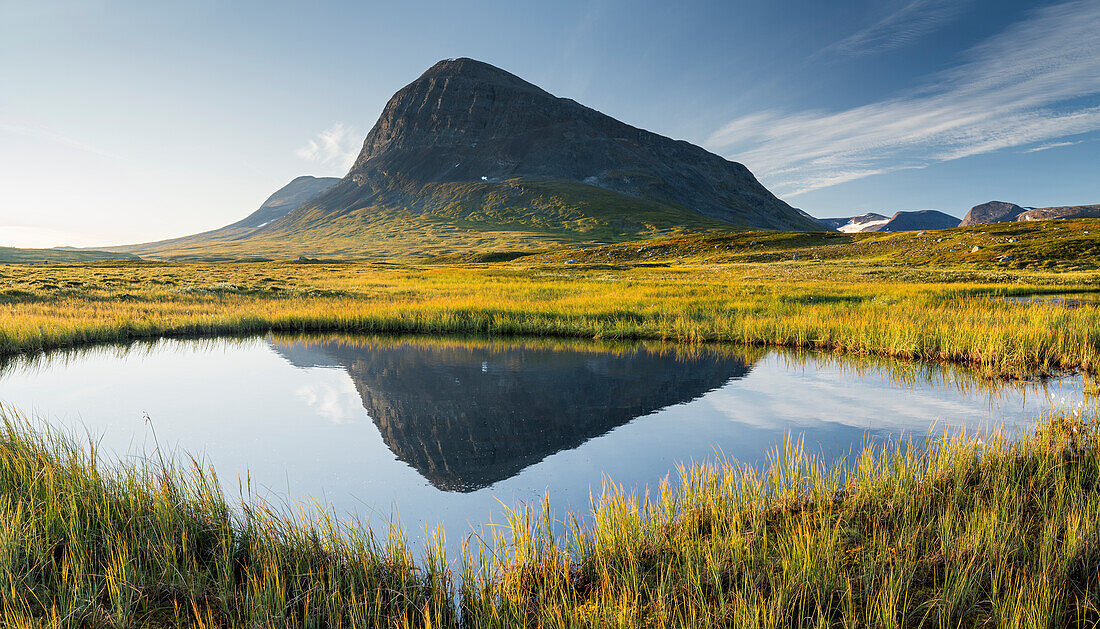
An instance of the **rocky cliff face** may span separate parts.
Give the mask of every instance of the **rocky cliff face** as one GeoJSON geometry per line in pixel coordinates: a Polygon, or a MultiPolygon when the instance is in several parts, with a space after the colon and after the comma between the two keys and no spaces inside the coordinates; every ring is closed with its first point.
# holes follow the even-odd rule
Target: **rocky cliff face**
{"type": "Polygon", "coordinates": [[[972,207],[962,220],[959,226],[968,226],[985,223],[1006,222],[1016,220],[1016,217],[1025,212],[1025,208],[1012,203],[997,201],[992,201],[972,207]]]}
{"type": "MultiPolygon", "coordinates": [[[[333,218],[363,206],[405,207],[420,212],[423,187],[465,182],[490,185],[508,181],[562,181],[614,191],[630,197],[686,208],[703,216],[733,224],[774,229],[814,229],[818,226],[765,189],[743,165],[729,161],[691,144],[632,127],[569,99],[559,98],[499,68],[467,58],[441,61],[392,97],[366,139],[357,161],[341,183],[317,200],[308,222],[316,225],[321,215],[333,218]]],[[[293,216],[283,222],[290,229],[293,216]]]]}
{"type": "Polygon", "coordinates": [[[992,201],[980,205],[974,206],[964,218],[960,226],[966,226],[987,223],[1063,219],[1100,218],[1100,205],[1059,206],[1036,208],[1027,208],[1011,203],[996,201],[992,201]]]}

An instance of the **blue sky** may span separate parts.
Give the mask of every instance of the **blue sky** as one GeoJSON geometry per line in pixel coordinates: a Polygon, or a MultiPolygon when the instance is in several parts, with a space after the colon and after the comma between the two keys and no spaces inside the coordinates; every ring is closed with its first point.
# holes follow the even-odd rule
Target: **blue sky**
{"type": "Polygon", "coordinates": [[[629,123],[694,143],[747,165],[775,194],[819,217],[933,208],[960,216],[974,204],[994,199],[1038,206],[1100,202],[1100,0],[1043,3],[975,0],[858,0],[850,2],[486,2],[284,3],[43,1],[18,3],[8,0],[0,8],[0,245],[104,245],[158,239],[218,227],[251,213],[267,195],[299,174],[342,176],[390,95],[441,58],[469,56],[498,65],[558,95],[569,97],[629,123]]]}

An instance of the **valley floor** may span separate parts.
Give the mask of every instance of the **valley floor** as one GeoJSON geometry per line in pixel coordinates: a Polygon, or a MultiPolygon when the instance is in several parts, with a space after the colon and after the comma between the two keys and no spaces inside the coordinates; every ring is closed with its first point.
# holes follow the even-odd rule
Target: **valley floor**
{"type": "Polygon", "coordinates": [[[1100,272],[944,266],[910,266],[867,261],[785,261],[765,263],[708,263],[689,259],[670,262],[531,262],[446,264],[295,263],[264,262],[211,264],[113,263],[0,266],[0,352],[12,353],[99,342],[174,336],[311,331],[444,333],[647,339],[784,346],[968,364],[989,376],[1021,377],[1071,369],[1096,370],[1100,342],[1100,308],[1087,304],[1091,296],[1100,296],[1100,272]],[[1069,296],[1069,302],[1041,299],[1047,295],[1069,296]]]}

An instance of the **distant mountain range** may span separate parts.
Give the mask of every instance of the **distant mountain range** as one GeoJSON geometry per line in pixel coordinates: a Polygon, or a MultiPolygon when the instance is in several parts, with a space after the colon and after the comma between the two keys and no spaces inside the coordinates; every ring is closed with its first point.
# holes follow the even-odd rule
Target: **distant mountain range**
{"type": "Polygon", "coordinates": [[[900,211],[889,217],[875,213],[868,213],[851,217],[818,219],[818,222],[828,228],[847,233],[866,232],[887,232],[932,230],[953,228],[959,225],[959,219],[942,212],[934,210],[921,210],[917,211],[900,211]]]}
{"type": "Polygon", "coordinates": [[[934,210],[908,211],[897,212],[891,218],[873,212],[850,217],[814,219],[824,227],[847,233],[937,230],[999,222],[1086,218],[1100,218],[1100,205],[1061,206],[1038,208],[1029,208],[1002,201],[992,201],[972,207],[962,220],[948,214],[934,210]]]}
{"type": "Polygon", "coordinates": [[[361,152],[347,175],[338,181],[299,178],[275,194],[254,215],[220,229],[188,237],[111,249],[169,257],[434,254],[476,249],[533,249],[551,246],[622,241],[663,234],[748,228],[819,230],[818,223],[774,196],[743,166],[684,141],[678,141],[630,126],[567,98],[559,98],[499,68],[470,58],[441,61],[393,96],[366,138],[361,152]]]}
{"type": "Polygon", "coordinates": [[[962,221],[960,226],[967,226],[985,223],[1083,218],[1100,218],[1100,205],[1061,206],[1036,208],[1027,208],[1011,203],[999,201],[991,201],[972,207],[962,221]]]}

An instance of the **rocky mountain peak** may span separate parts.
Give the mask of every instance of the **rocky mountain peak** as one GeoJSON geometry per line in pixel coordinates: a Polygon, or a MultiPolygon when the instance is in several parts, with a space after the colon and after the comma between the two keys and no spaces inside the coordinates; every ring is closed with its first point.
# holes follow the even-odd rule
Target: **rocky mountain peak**
{"type": "MultiPolygon", "coordinates": [[[[474,143],[507,135],[520,129],[538,126],[542,121],[539,112],[545,111],[555,99],[552,95],[510,73],[483,62],[463,58],[439,62],[393,96],[367,137],[352,172],[369,168],[369,162],[395,150],[453,147],[467,147],[477,149],[474,143]]],[[[416,173],[433,180],[444,173],[416,173]]]]}
{"type": "Polygon", "coordinates": [[[1007,222],[1016,220],[1019,215],[1027,211],[1026,209],[1013,203],[998,201],[990,201],[971,208],[961,222],[960,226],[968,226],[986,223],[1007,222]]]}
{"type": "MultiPolygon", "coordinates": [[[[815,223],[775,197],[761,185],[745,167],[691,144],[630,126],[569,99],[557,97],[518,77],[484,62],[462,58],[438,62],[392,97],[366,139],[347,180],[369,194],[390,192],[396,187],[461,182],[499,182],[519,178],[576,182],[681,207],[715,219],[750,226],[784,229],[816,229],[815,223]]],[[[340,198],[352,198],[352,190],[339,189],[340,198]]]]}
{"type": "Polygon", "coordinates": [[[540,88],[507,71],[485,62],[463,57],[439,61],[423,73],[413,84],[427,80],[467,80],[484,85],[496,85],[513,89],[530,90],[550,95],[540,88]]]}

